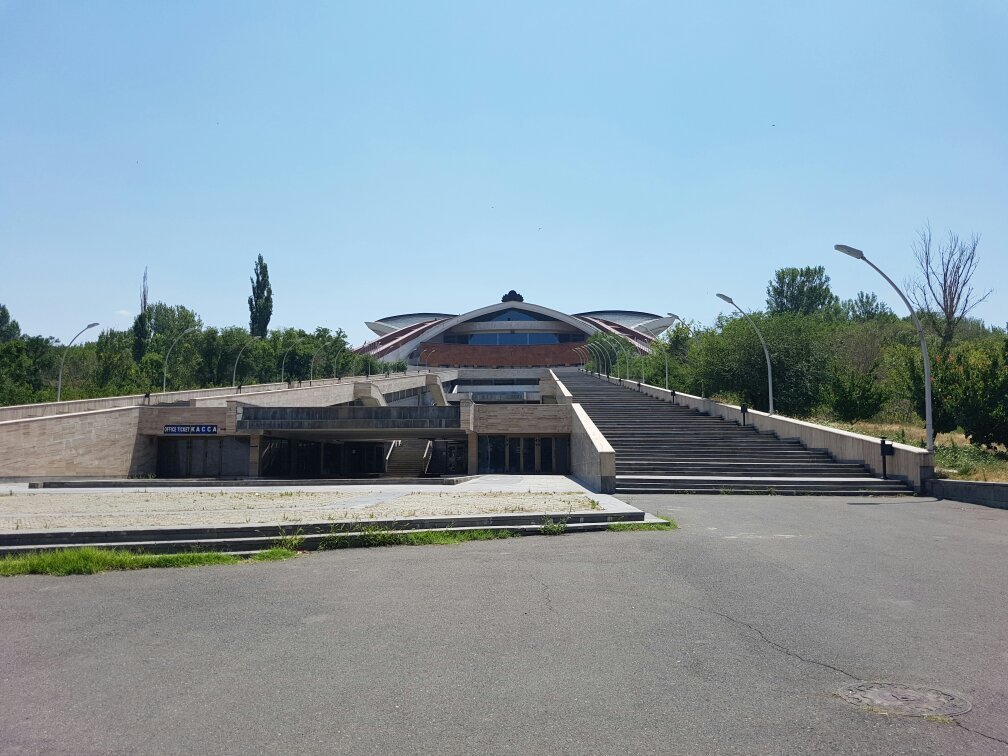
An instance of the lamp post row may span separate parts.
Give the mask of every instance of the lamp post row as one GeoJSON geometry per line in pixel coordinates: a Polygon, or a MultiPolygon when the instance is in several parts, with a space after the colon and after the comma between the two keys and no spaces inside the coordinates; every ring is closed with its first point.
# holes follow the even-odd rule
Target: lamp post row
{"type": "MultiPolygon", "coordinates": [[[[904,303],[919,335],[923,365],[925,401],[926,440],[928,452],[934,453],[934,440],[930,360],[924,331],[916,312],[905,294],[881,269],[865,256],[862,250],[843,244],[835,244],[834,249],[855,259],[863,261],[875,270],[896,292],[904,303]]],[[[611,347],[616,358],[616,377],[620,379],[619,368],[619,356],[625,353],[627,362],[626,377],[630,379],[630,349],[618,349],[608,339],[603,338],[600,343],[574,347],[586,367],[590,359],[598,359],[600,369],[605,369],[607,375],[612,373],[613,361],[607,352],[611,347]]],[[[734,307],[750,324],[757,335],[763,349],[767,367],[769,414],[774,414],[773,381],[772,365],[768,348],[762,333],[750,315],[725,294],[717,293],[717,297],[734,307]]],[[[63,372],[68,351],[78,337],[86,331],[100,324],[94,321],[81,329],[63,349],[57,383],[57,402],[61,401],[63,372]]],[[[199,327],[190,327],[177,336],[173,341],[165,357],[163,368],[162,392],[166,391],[168,362],[172,351],[182,337],[199,330],[199,327]]],[[[253,336],[239,351],[233,370],[231,385],[235,384],[238,364],[243,353],[250,344],[261,337],[253,336]]],[[[298,338],[284,353],[281,368],[281,383],[284,379],[286,359],[289,353],[302,339],[298,338]]],[[[324,345],[313,354],[310,365],[310,385],[313,378],[315,358],[325,349],[324,345]]],[[[668,366],[668,352],[664,352],[665,388],[669,389],[668,366]]],[[[427,369],[430,373],[429,358],[437,349],[428,349],[426,353],[427,369]]],[[[668,316],[685,324],[681,317],[669,312],[668,316]]],[[[641,382],[645,381],[643,360],[641,370],[641,382]]],[[[422,350],[419,356],[422,365],[425,354],[422,350]]],[[[367,370],[370,375],[370,359],[367,370]]]]}

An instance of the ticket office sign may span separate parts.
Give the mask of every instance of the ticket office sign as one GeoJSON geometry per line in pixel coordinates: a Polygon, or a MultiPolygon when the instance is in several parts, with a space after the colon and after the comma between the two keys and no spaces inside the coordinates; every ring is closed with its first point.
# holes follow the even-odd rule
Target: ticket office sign
{"type": "Polygon", "coordinates": [[[214,424],[181,424],[169,425],[165,424],[163,430],[163,435],[218,435],[218,425],[214,424]]]}

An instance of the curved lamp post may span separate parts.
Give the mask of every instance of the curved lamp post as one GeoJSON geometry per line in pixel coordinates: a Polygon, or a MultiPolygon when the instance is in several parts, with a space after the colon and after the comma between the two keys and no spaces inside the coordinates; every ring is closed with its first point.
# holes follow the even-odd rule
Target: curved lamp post
{"type": "Polygon", "coordinates": [[[285,362],[288,355],[291,350],[302,340],[301,337],[297,337],[294,342],[284,353],[282,360],[281,375],[280,382],[283,383],[284,381],[285,367],[285,362]]]}
{"type": "Polygon", "coordinates": [[[435,348],[431,348],[426,351],[426,362],[427,372],[430,373],[430,365],[429,363],[430,357],[436,350],[435,348]]]}
{"type": "Polygon", "coordinates": [[[166,393],[166,384],[167,368],[170,355],[175,346],[182,337],[201,329],[197,326],[193,326],[185,330],[174,339],[165,357],[163,368],[163,378],[162,393],[166,393]]]}
{"type": "Polygon", "coordinates": [[[614,364],[615,364],[615,373],[618,380],[619,376],[619,352],[616,347],[610,340],[609,338],[602,338],[599,343],[600,350],[604,345],[609,362],[610,369],[607,374],[612,373],[614,364]],[[609,350],[612,349],[612,355],[609,357],[609,350]]]}
{"type": "Polygon", "coordinates": [[[586,341],[583,346],[588,352],[590,356],[590,361],[594,361],[596,364],[596,372],[600,375],[605,369],[605,362],[600,359],[601,352],[598,349],[598,347],[586,341]]]}
{"type": "Polygon", "coordinates": [[[585,346],[598,362],[598,373],[605,372],[608,377],[609,374],[608,363],[606,352],[600,347],[598,345],[585,342],[585,346]]]}
{"type": "Polygon", "coordinates": [[[67,345],[64,349],[58,377],[57,400],[58,403],[61,399],[62,375],[65,361],[69,348],[80,335],[86,331],[99,325],[100,324],[96,322],[88,325],[76,334],[67,345]]]}
{"type": "Polygon", "coordinates": [[[323,345],[314,353],[310,362],[310,376],[309,385],[312,386],[313,376],[313,372],[314,364],[315,360],[320,353],[325,350],[326,346],[327,345],[323,345]]]}
{"type": "Polygon", "coordinates": [[[588,357],[586,355],[586,349],[582,346],[576,346],[571,349],[576,354],[577,354],[580,360],[580,368],[587,370],[588,357]]]}
{"type": "Polygon", "coordinates": [[[928,452],[934,453],[934,438],[932,404],[932,393],[930,361],[924,330],[912,305],[901,289],[879,268],[867,258],[861,250],[842,244],[835,244],[834,249],[866,263],[885,279],[897,293],[908,309],[919,336],[923,362],[925,398],[926,440],[928,452]]]}
{"type": "Polygon", "coordinates": [[[260,336],[252,336],[248,342],[242,347],[237,356],[233,371],[232,386],[236,386],[236,378],[237,368],[241,357],[243,353],[248,346],[256,340],[262,339],[260,336]]]}
{"type": "Polygon", "coordinates": [[[764,352],[766,360],[768,376],[769,412],[770,416],[774,414],[772,370],[769,352],[765,341],[754,320],[731,299],[733,298],[721,293],[717,293],[716,296],[737,309],[749,322],[758,336],[764,352]]]}

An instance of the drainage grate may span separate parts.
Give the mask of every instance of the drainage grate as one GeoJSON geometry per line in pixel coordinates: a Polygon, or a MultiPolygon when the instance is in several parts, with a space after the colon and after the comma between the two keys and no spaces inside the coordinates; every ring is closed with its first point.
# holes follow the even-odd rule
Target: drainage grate
{"type": "Polygon", "coordinates": [[[851,704],[869,707],[884,713],[911,716],[955,716],[966,713],[971,710],[972,704],[960,695],[935,689],[911,687],[894,683],[870,682],[861,682],[842,688],[837,692],[840,698],[851,704]]]}

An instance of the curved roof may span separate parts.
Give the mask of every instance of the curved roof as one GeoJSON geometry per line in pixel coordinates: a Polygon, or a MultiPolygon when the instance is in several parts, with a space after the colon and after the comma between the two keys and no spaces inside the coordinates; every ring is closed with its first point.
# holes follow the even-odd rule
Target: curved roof
{"type": "Polygon", "coordinates": [[[453,314],[422,312],[424,313],[411,313],[389,316],[373,321],[364,324],[377,335],[382,336],[397,330],[429,321],[455,317],[453,314]]]}
{"type": "Polygon", "coordinates": [[[526,302],[509,301],[498,303],[450,318],[439,323],[425,334],[425,341],[435,338],[454,327],[461,324],[489,314],[512,309],[525,311],[545,316],[571,326],[588,336],[598,331],[595,326],[577,318],[552,309],[526,302]]]}
{"type": "Polygon", "coordinates": [[[649,321],[662,318],[656,314],[639,311],[617,310],[600,310],[595,311],[576,313],[574,317],[589,317],[614,322],[632,329],[641,324],[649,321]]]}
{"type": "MultiPolygon", "coordinates": [[[[406,357],[422,342],[434,339],[456,326],[495,313],[508,310],[521,310],[564,323],[589,337],[600,330],[596,325],[588,321],[548,308],[527,302],[508,301],[496,303],[461,315],[451,316],[441,316],[434,314],[402,316],[393,316],[397,318],[419,318],[412,325],[399,327],[391,331],[387,331],[377,340],[358,348],[357,352],[372,354],[376,357],[395,359],[406,357]]],[[[394,318],[386,318],[376,323],[384,323],[394,318]]]]}

